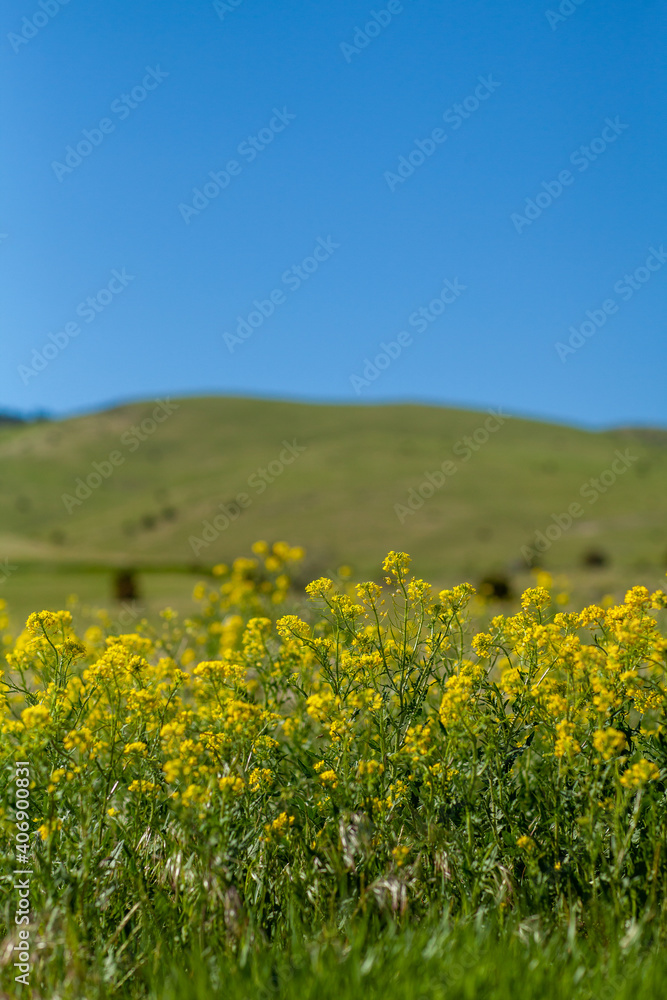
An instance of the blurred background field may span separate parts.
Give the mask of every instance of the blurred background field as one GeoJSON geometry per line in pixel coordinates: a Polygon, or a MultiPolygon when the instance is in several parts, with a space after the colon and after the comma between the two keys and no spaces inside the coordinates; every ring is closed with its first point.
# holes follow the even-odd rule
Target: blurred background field
{"type": "Polygon", "coordinates": [[[667,432],[633,428],[595,432],[507,417],[493,433],[482,431],[490,414],[418,405],[320,405],[219,397],[180,399],[161,424],[151,419],[157,402],[138,403],[61,421],[4,422],[0,428],[0,597],[7,600],[15,623],[34,609],[62,607],[72,593],[84,603],[117,611],[131,595],[118,572],[133,570],[139,612],[150,614],[166,604],[184,612],[193,609],[192,587],[216,565],[247,554],[257,538],[303,545],[307,554],[296,585],[349,564],[356,578],[378,578],[381,560],[389,548],[410,552],[417,574],[440,586],[466,580],[509,597],[531,581],[531,569],[522,551],[576,501],[585,511],[536,561],[554,574],[577,601],[596,601],[640,582],[653,589],[663,583],[667,559],[667,535],[664,514],[667,485],[667,432]],[[63,501],[115,451],[122,461],[79,505],[63,501]],[[617,449],[633,458],[629,468],[592,503],[590,481],[612,467],[617,449]],[[450,460],[454,471],[418,510],[408,508],[426,477],[450,460]],[[239,515],[204,544],[204,526],[242,493],[249,498],[239,515]],[[285,441],[298,453],[288,465],[281,462],[285,441]]]}

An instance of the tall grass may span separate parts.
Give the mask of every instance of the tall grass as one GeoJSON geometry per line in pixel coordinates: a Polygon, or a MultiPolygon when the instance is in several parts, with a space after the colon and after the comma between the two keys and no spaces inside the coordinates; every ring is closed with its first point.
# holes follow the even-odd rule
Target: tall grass
{"type": "MultiPolygon", "coordinates": [[[[286,545],[255,545],[255,557],[218,567],[216,588],[198,587],[202,613],[184,621],[167,608],[158,630],[143,621],[131,635],[110,635],[97,625],[81,631],[68,611],[35,613],[19,636],[7,635],[3,740],[2,823],[6,838],[2,861],[8,887],[19,863],[30,868],[30,983],[37,996],[163,996],[346,995],[503,996],[520,988],[522,996],[591,996],[618,975],[614,997],[645,988],[665,967],[656,948],[664,940],[666,921],[666,640],[658,627],[666,595],[635,586],[620,606],[564,612],[553,605],[546,577],[524,594],[516,614],[489,618],[468,584],[435,594],[426,582],[411,577],[407,555],[391,552],[384,563],[385,583],[345,584],[321,578],[306,588],[310,605],[293,604],[289,571],[303,553],[286,545]],[[17,807],[18,761],[29,775],[29,818],[17,807]]],[[[10,887],[3,900],[6,959],[17,943],[17,893],[10,887]]],[[[2,973],[5,990],[16,991],[14,964],[6,960],[2,973]]]]}

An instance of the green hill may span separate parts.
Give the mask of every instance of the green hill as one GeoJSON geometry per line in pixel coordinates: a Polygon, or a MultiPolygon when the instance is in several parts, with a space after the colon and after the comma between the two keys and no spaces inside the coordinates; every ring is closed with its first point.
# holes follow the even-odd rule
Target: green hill
{"type": "MultiPolygon", "coordinates": [[[[555,539],[538,559],[549,569],[566,572],[580,585],[603,591],[637,581],[657,586],[664,575],[666,550],[667,432],[630,429],[596,433],[490,414],[414,405],[368,406],[315,405],[228,398],[193,398],[160,409],[156,401],[130,405],[63,421],[0,425],[0,595],[34,606],[41,598],[54,600],[72,581],[53,582],[55,571],[72,577],[100,567],[128,565],[166,571],[209,566],[246,552],[254,539],[285,539],[308,549],[307,573],[333,571],[342,562],[351,563],[360,576],[377,575],[380,559],[389,548],[409,550],[419,574],[440,583],[497,573],[524,576],[537,532],[555,539]],[[584,561],[605,565],[585,570],[584,561]]],[[[107,594],[107,582],[84,584],[92,596],[107,594]]],[[[170,578],[157,596],[168,598],[177,584],[170,578]]],[[[175,589],[187,593],[192,581],[184,581],[175,589]]]]}

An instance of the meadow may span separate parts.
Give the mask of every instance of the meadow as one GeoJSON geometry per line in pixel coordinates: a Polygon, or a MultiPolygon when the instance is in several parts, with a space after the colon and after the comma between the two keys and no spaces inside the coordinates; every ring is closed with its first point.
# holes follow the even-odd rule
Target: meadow
{"type": "Polygon", "coordinates": [[[580,603],[599,602],[607,593],[619,600],[637,582],[655,590],[667,569],[667,538],[664,531],[664,496],[667,489],[667,432],[635,429],[594,432],[482,412],[413,405],[334,406],[232,398],[186,398],[133,404],[64,420],[0,425],[0,596],[7,600],[18,623],[37,607],[60,608],[73,593],[103,608],[113,602],[113,574],[127,566],[139,571],[140,607],[155,618],[167,603],[183,614],[193,613],[192,589],[200,575],[248,550],[256,538],[297,538],[308,552],[297,582],[302,585],[349,562],[358,578],[377,579],[381,555],[391,547],[410,552],[423,573],[440,589],[468,579],[479,587],[485,577],[502,577],[516,596],[531,583],[530,558],[556,575],[567,574],[570,589],[580,603]],[[220,508],[232,512],[240,493],[247,498],[232,520],[220,508]],[[300,450],[291,462],[285,450],[284,441],[300,450]],[[566,526],[572,504],[579,504],[580,514],[566,526]],[[534,546],[540,536],[548,545],[541,554],[534,546]]]}
{"type": "Polygon", "coordinates": [[[665,979],[667,783],[666,591],[635,585],[619,600],[579,606],[542,570],[512,606],[503,608],[467,583],[439,590],[412,573],[410,556],[392,550],[374,580],[355,579],[350,567],[298,587],[305,550],[285,543],[260,542],[195,586],[196,612],[185,616],[170,608],[124,632],[107,612],[94,617],[75,599],[63,610],[36,611],[16,630],[3,611],[4,670],[2,715],[3,945],[0,983],[6,995],[67,998],[138,997],[474,997],[653,997],[665,979]]]}

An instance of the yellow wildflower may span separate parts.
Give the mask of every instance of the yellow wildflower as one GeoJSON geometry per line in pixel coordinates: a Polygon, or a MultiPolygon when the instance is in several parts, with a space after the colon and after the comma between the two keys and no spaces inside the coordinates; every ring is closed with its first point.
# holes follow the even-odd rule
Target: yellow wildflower
{"type": "Polygon", "coordinates": [[[593,735],[593,744],[595,748],[601,755],[605,761],[618,754],[626,747],[627,743],[625,735],[620,731],[612,727],[608,727],[605,729],[597,729],[593,735]]]}
{"type": "Polygon", "coordinates": [[[656,764],[645,759],[641,759],[630,766],[620,777],[620,781],[623,786],[628,789],[637,789],[642,787],[650,781],[658,780],[660,776],[660,771],[656,764]]]}

